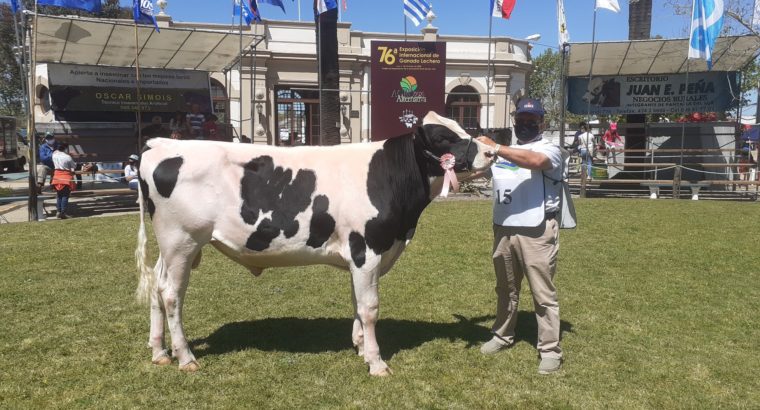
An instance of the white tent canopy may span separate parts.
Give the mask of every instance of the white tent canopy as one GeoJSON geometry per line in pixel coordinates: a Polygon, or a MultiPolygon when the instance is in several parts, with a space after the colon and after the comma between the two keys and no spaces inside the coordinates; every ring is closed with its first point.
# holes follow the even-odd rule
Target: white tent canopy
{"type": "MultiPolygon", "coordinates": [[[[133,24],[67,16],[63,17],[39,15],[38,19],[36,57],[38,63],[60,63],[130,67],[135,66],[135,29],[133,24]]],[[[152,26],[138,25],[139,44],[139,62],[141,67],[148,68],[196,70],[214,72],[221,71],[239,56],[240,48],[240,33],[218,31],[172,28],[164,27],[159,34],[152,26]]],[[[254,41],[254,35],[243,35],[243,44],[246,48],[254,41]]]]}
{"type": "MultiPolygon", "coordinates": [[[[596,43],[592,76],[619,75],[670,74],[687,73],[688,39],[655,39],[647,40],[596,43]]],[[[760,37],[754,36],[719,37],[712,55],[713,64],[712,71],[737,71],[742,69],[748,62],[756,57],[760,48],[760,37]]],[[[572,43],[569,59],[568,76],[588,76],[591,68],[592,52],[592,43],[572,43]]],[[[707,71],[706,61],[699,59],[688,60],[688,71],[693,72],[707,71]]]]}

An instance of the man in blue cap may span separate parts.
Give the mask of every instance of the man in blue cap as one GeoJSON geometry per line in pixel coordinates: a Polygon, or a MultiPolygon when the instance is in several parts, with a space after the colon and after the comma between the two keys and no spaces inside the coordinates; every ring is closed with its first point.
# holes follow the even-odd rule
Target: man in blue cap
{"type": "Polygon", "coordinates": [[[514,133],[517,138],[517,146],[501,146],[487,137],[479,137],[478,140],[493,147],[494,163],[490,171],[493,180],[494,198],[493,218],[494,230],[493,260],[496,276],[497,309],[495,322],[492,328],[493,338],[481,346],[482,354],[494,354],[514,344],[520,290],[523,277],[527,277],[531,289],[538,326],[538,339],[537,346],[541,359],[538,369],[539,374],[550,374],[559,370],[562,362],[562,352],[559,345],[560,331],[559,305],[556,288],[553,281],[556,271],[557,263],[559,224],[556,217],[560,209],[560,201],[563,157],[559,147],[543,139],[544,111],[540,101],[532,99],[523,99],[518,102],[514,124],[514,133]]]}
{"type": "Polygon", "coordinates": [[[48,175],[52,176],[54,168],[54,164],[52,158],[53,154],[57,147],[57,143],[54,134],[49,131],[45,133],[44,143],[40,144],[38,155],[38,163],[36,169],[37,175],[38,193],[40,193],[45,184],[46,179],[48,175]]]}

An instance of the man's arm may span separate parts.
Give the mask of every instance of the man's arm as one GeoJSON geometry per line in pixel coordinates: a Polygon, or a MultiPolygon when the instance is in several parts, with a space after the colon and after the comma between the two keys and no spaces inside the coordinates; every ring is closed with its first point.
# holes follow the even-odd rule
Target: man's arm
{"type": "Polygon", "coordinates": [[[477,138],[477,140],[493,148],[499,148],[494,154],[506,159],[522,168],[533,170],[548,170],[552,168],[551,162],[547,156],[542,153],[512,148],[507,146],[500,146],[488,137],[482,136],[477,138]]]}

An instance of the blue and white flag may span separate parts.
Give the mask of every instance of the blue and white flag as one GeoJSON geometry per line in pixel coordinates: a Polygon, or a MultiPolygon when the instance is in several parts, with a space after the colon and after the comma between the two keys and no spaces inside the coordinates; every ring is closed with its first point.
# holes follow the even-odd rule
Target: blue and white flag
{"type": "Polygon", "coordinates": [[[316,3],[316,14],[318,15],[323,13],[329,10],[338,8],[338,4],[337,0],[317,0],[316,3]]]}
{"type": "MultiPolygon", "coordinates": [[[[241,15],[241,3],[242,5],[242,14],[243,20],[249,27],[252,21],[260,21],[260,17],[253,13],[248,3],[248,0],[236,0],[233,9],[233,16],[237,17],[241,15]]],[[[254,2],[256,0],[251,0],[254,2]]]]}
{"type": "Polygon", "coordinates": [[[37,3],[38,5],[63,7],[79,9],[94,13],[100,12],[102,10],[101,1],[99,0],[38,0],[37,3]]]}
{"type": "Polygon", "coordinates": [[[712,53],[714,49],[716,41],[720,34],[723,24],[724,4],[724,0],[693,0],[693,8],[691,30],[688,58],[702,58],[706,60],[708,70],[712,69],[712,53]]]}
{"type": "Polygon", "coordinates": [[[19,7],[18,0],[11,0],[11,7],[14,14],[18,12],[19,7]]]}
{"type": "Polygon", "coordinates": [[[157,22],[154,15],[154,11],[153,4],[152,0],[133,0],[133,14],[135,23],[140,24],[153,24],[157,32],[160,32],[157,22]]]}
{"type": "MultiPolygon", "coordinates": [[[[284,7],[284,5],[281,0],[258,0],[259,3],[265,3],[280,7],[282,9],[283,13],[286,13],[286,11],[284,7]]],[[[257,0],[253,0],[255,1],[257,0]]]]}
{"type": "Polygon", "coordinates": [[[424,20],[431,7],[429,3],[425,0],[404,0],[404,13],[417,27],[424,20]]]}

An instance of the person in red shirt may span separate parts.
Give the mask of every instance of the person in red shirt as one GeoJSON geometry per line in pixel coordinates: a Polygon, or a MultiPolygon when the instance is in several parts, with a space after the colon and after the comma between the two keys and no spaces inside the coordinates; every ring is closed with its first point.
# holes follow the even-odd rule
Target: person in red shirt
{"type": "Polygon", "coordinates": [[[208,140],[220,140],[216,121],[219,119],[213,114],[207,114],[204,122],[202,126],[202,130],[204,138],[208,140]]]}
{"type": "Polygon", "coordinates": [[[615,150],[623,147],[623,143],[621,138],[617,131],[617,123],[613,122],[605,133],[603,137],[603,141],[605,148],[607,152],[607,163],[617,163],[615,150]],[[610,156],[612,156],[612,161],[610,161],[610,156]]]}

